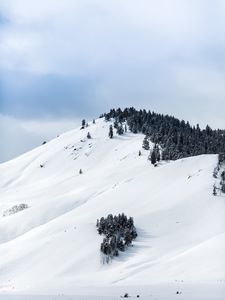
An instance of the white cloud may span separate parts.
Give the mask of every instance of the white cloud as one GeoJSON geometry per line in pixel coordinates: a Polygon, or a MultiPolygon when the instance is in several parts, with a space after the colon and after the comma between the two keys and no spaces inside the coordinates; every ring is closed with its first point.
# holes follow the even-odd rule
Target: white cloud
{"type": "Polygon", "coordinates": [[[214,1],[212,6],[211,1],[161,0],[157,1],[144,0],[140,1],[134,0],[115,0],[111,1],[99,0],[70,0],[58,1],[50,0],[40,1],[16,0],[5,0],[4,11],[8,14],[12,24],[4,33],[1,53],[2,63],[6,67],[45,73],[82,74],[89,72],[101,73],[105,68],[123,64],[137,65],[146,63],[151,65],[152,61],[172,60],[178,57],[189,58],[200,55],[207,45],[214,42],[225,45],[221,29],[225,24],[225,8],[220,1],[214,1]]]}

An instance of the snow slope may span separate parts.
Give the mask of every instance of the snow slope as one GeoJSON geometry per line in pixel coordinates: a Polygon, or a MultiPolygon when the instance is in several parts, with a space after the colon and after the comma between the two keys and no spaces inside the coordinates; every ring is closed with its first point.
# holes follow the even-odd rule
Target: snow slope
{"type": "Polygon", "coordinates": [[[213,179],[212,174],[217,161],[217,155],[204,155],[162,164],[155,168],[147,160],[148,152],[142,149],[142,156],[138,157],[138,152],[141,147],[143,135],[127,133],[122,136],[115,136],[112,140],[107,137],[109,124],[100,119],[83,130],[77,129],[64,134],[53,140],[11,161],[0,165],[0,292],[27,292],[31,293],[66,292],[74,293],[79,287],[126,286],[173,283],[204,284],[225,282],[225,198],[212,196],[213,179]],[[110,213],[117,214],[122,212],[134,218],[139,235],[131,248],[107,265],[102,265],[99,250],[102,237],[97,234],[95,225],[97,219],[110,213]],[[3,217],[3,212],[20,203],[28,204],[29,208],[11,215],[3,217]],[[88,140],[86,136],[89,130],[93,139],[88,140]],[[78,174],[81,168],[84,174],[78,174]]]}

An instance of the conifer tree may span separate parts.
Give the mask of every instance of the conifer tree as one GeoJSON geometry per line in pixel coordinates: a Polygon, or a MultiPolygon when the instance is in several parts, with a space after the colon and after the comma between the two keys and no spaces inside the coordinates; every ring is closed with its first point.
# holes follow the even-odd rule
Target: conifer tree
{"type": "Polygon", "coordinates": [[[214,184],[213,189],[213,195],[216,196],[217,195],[216,186],[214,184]]]}
{"type": "Polygon", "coordinates": [[[112,125],[110,125],[109,130],[109,138],[112,139],[113,137],[113,129],[112,125]]]}
{"type": "Polygon", "coordinates": [[[146,150],[149,150],[149,143],[148,138],[149,137],[145,136],[143,141],[142,148],[146,150]]]}
{"type": "Polygon", "coordinates": [[[156,151],[157,150],[153,149],[150,155],[150,159],[152,164],[155,165],[157,160],[156,151]]]}
{"type": "Polygon", "coordinates": [[[86,122],[84,118],[82,121],[81,129],[84,129],[85,127],[86,122]]]}
{"type": "Polygon", "coordinates": [[[116,120],[115,120],[113,125],[115,129],[117,129],[119,125],[118,121],[116,120]]]}
{"type": "Polygon", "coordinates": [[[117,129],[117,134],[122,135],[124,132],[123,126],[118,124],[117,129]]]}
{"type": "Polygon", "coordinates": [[[160,153],[159,146],[157,145],[155,145],[155,150],[157,163],[158,162],[160,161],[160,153]]]}

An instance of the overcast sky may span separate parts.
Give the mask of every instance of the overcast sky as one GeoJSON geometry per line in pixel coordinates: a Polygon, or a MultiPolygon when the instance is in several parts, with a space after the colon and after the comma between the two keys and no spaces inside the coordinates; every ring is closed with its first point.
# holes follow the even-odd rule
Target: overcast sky
{"type": "Polygon", "coordinates": [[[0,138],[1,142],[0,162],[10,159],[54,136],[77,125],[81,118],[93,118],[113,107],[121,107],[132,106],[154,110],[158,112],[171,114],[189,121],[193,124],[198,122],[203,127],[208,123],[212,128],[225,127],[225,0],[63,0],[40,0],[36,1],[24,0],[0,0],[0,138]]]}

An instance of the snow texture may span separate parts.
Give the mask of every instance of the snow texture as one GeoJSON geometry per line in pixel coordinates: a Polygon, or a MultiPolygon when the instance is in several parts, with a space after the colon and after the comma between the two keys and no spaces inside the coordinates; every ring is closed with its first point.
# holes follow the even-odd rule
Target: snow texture
{"type": "MultiPolygon", "coordinates": [[[[214,182],[213,171],[217,163],[217,155],[203,155],[161,164],[155,168],[147,159],[149,151],[141,149],[144,135],[128,133],[120,136],[114,133],[113,139],[109,139],[108,134],[110,122],[100,119],[83,130],[78,129],[68,132],[49,142],[15,159],[0,165],[0,291],[2,299],[14,299],[6,294],[50,294],[59,296],[33,299],[60,299],[59,294],[90,295],[88,299],[94,299],[93,294],[118,298],[126,292],[135,295],[139,293],[147,299],[162,299],[195,299],[195,295],[202,295],[200,291],[205,293],[204,299],[223,299],[225,282],[225,197],[212,195],[214,182]],[[133,242],[133,247],[113,260],[110,265],[102,265],[99,248],[102,238],[96,231],[96,220],[110,213],[116,214],[123,213],[133,217],[139,237],[133,242]],[[4,212],[24,202],[29,208],[3,218],[4,212]],[[87,132],[91,134],[92,139],[87,139],[87,132]],[[182,291],[182,294],[175,295],[175,291],[182,291]],[[140,148],[143,155],[138,155],[140,148]]],[[[15,299],[27,299],[24,295],[15,299]]],[[[82,299],[69,297],[63,299],[82,299]]]]}

